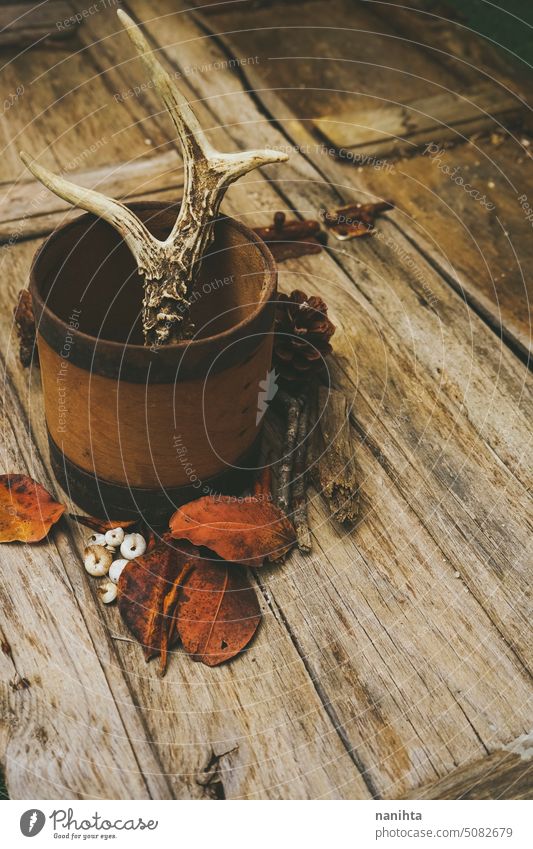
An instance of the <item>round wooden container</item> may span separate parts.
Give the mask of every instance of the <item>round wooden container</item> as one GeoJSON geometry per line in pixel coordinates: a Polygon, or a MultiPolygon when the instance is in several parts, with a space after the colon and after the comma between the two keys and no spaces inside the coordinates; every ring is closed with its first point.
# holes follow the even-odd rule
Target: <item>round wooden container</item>
{"type": "MultiPolygon", "coordinates": [[[[32,268],[30,287],[33,298],[51,459],[56,477],[73,500],[90,514],[119,519],[142,513],[149,521],[166,520],[176,505],[215,491],[238,492],[249,483],[256,459],[261,425],[261,384],[270,369],[277,271],[270,251],[254,232],[230,218],[216,224],[215,239],[202,265],[191,312],[196,327],[194,340],[154,349],[144,346],[140,318],[143,288],[131,253],[114,229],[93,215],[84,215],[53,233],[37,252],[32,268]]],[[[176,218],[176,208],[159,203],[130,204],[134,211],[160,240],[167,237],[176,218]]]]}

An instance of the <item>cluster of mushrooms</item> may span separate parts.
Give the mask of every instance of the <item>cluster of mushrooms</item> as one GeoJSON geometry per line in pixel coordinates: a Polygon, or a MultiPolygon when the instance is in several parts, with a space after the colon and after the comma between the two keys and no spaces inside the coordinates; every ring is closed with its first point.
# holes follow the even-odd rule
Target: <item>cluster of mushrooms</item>
{"type": "Polygon", "coordinates": [[[142,556],[145,552],[147,546],[146,541],[140,533],[125,533],[123,528],[119,527],[103,533],[95,533],[90,536],[84,551],[84,565],[86,570],[91,576],[99,578],[108,576],[108,580],[101,582],[98,589],[102,602],[108,604],[116,599],[118,590],[117,586],[121,573],[129,561],[142,556]],[[121,557],[114,559],[118,548],[121,557]]]}

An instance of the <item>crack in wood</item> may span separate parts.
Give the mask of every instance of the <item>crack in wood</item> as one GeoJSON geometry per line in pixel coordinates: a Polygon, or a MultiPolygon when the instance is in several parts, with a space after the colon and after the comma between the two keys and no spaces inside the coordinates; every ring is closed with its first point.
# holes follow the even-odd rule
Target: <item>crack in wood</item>
{"type": "Polygon", "coordinates": [[[367,768],[352,745],[348,735],[332,703],[308,659],[305,651],[299,642],[298,638],[283,611],[272,598],[258,574],[257,570],[253,570],[259,588],[267,605],[273,614],[284,626],[296,650],[318,696],[326,714],[341,742],[373,798],[378,799],[382,798],[367,768]]]}
{"type": "Polygon", "coordinates": [[[217,754],[212,748],[211,753],[204,768],[196,777],[196,783],[204,789],[206,797],[212,799],[223,800],[227,798],[225,789],[221,774],[221,761],[223,758],[239,749],[239,745],[237,744],[228,750],[217,754]]]}

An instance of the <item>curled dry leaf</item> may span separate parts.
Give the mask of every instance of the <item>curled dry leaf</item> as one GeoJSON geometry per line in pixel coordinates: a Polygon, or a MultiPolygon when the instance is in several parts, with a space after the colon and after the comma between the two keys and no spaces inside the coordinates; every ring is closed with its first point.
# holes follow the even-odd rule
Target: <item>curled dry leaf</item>
{"type": "Polygon", "coordinates": [[[0,542],[20,541],[25,542],[37,542],[46,537],[52,525],[57,522],[65,510],[65,506],[55,501],[45,488],[28,476],[19,474],[0,475],[0,542]]]}
{"type": "Polygon", "coordinates": [[[270,495],[259,493],[241,499],[230,496],[207,496],[192,502],[178,509],[170,519],[170,534],[176,539],[186,539],[195,545],[207,547],[224,559],[252,567],[261,566],[266,558],[273,560],[281,557],[295,544],[295,533],[293,525],[283,512],[271,500],[270,495]]]}
{"type": "Polygon", "coordinates": [[[117,521],[105,520],[94,517],[74,514],[69,514],[69,518],[74,521],[93,530],[97,533],[104,534],[108,531],[118,528],[128,529],[138,523],[140,519],[136,519],[127,521],[117,521]]]}
{"type": "Polygon", "coordinates": [[[194,567],[199,557],[199,550],[185,542],[178,548],[169,541],[164,541],[140,558],[129,561],[121,573],[118,583],[118,604],[121,615],[126,625],[142,646],[147,661],[157,654],[161,654],[161,671],[165,669],[167,649],[176,637],[173,618],[180,590],[186,577],[194,567]]]}
{"type": "Polygon", "coordinates": [[[235,564],[227,564],[220,561],[202,560],[190,574],[178,599],[176,616],[178,632],[186,652],[195,660],[210,666],[215,666],[229,660],[241,652],[251,641],[261,621],[261,613],[255,592],[248,580],[245,570],[235,564]]]}

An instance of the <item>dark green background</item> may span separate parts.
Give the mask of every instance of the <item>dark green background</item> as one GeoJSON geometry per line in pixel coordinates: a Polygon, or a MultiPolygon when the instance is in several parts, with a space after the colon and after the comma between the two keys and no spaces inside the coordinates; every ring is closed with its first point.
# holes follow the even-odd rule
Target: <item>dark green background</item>
{"type": "Polygon", "coordinates": [[[477,32],[493,40],[503,47],[517,54],[516,62],[526,70],[529,65],[533,67],[533,0],[493,0],[489,3],[484,0],[448,0],[436,3],[428,0],[427,6],[429,10],[438,7],[441,15],[444,4],[455,11],[463,23],[467,25],[477,32]]]}

